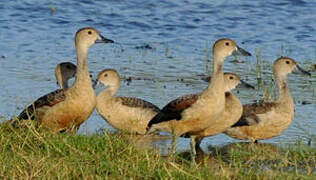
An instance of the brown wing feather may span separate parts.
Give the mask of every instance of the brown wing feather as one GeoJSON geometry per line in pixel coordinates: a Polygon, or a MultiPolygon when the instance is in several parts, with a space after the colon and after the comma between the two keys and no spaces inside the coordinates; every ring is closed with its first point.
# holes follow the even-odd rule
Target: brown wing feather
{"type": "Polygon", "coordinates": [[[247,115],[248,113],[263,114],[268,112],[272,110],[272,108],[277,104],[273,102],[272,103],[264,102],[263,103],[259,103],[247,104],[243,106],[243,114],[247,115]]]}
{"type": "Polygon", "coordinates": [[[131,107],[133,107],[146,108],[151,109],[156,112],[159,113],[160,111],[159,107],[158,107],[155,105],[149,102],[138,98],[130,97],[118,97],[121,101],[123,105],[131,107]]]}
{"type": "Polygon", "coordinates": [[[178,98],[168,103],[161,111],[161,112],[156,115],[148,124],[148,128],[155,124],[166,121],[169,121],[174,119],[179,120],[181,120],[182,116],[181,113],[186,109],[192,106],[198,99],[200,95],[201,94],[190,94],[178,98]]]}
{"type": "Polygon", "coordinates": [[[34,113],[34,108],[35,110],[44,106],[49,106],[51,107],[65,100],[66,97],[64,91],[65,90],[59,89],[55,91],[54,91],[43,96],[39,98],[33,103],[30,105],[19,114],[18,119],[23,120],[31,119],[33,120],[35,118],[34,113]]]}
{"type": "Polygon", "coordinates": [[[260,118],[257,115],[266,113],[272,110],[272,109],[275,105],[275,103],[273,102],[271,103],[259,103],[247,104],[243,106],[243,113],[241,117],[238,122],[233,125],[232,127],[243,126],[247,126],[255,124],[257,124],[260,122],[260,118]]]}
{"type": "Polygon", "coordinates": [[[168,103],[161,111],[167,113],[172,112],[176,113],[174,112],[180,113],[187,108],[191,106],[195,103],[198,98],[200,94],[190,94],[178,98],[168,103]]]}

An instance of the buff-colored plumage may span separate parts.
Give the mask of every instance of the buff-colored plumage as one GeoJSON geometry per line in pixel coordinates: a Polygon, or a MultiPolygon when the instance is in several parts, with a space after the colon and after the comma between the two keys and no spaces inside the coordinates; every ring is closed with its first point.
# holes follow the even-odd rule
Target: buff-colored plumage
{"type": "Polygon", "coordinates": [[[74,85],[66,90],[60,89],[43,96],[38,99],[18,116],[19,121],[34,119],[40,124],[40,126],[53,132],[61,132],[65,131],[70,132],[75,132],[79,128],[80,124],[87,120],[93,111],[96,105],[96,96],[91,83],[90,75],[88,71],[87,59],[88,49],[94,44],[99,42],[108,43],[113,43],[113,41],[105,38],[99,34],[97,30],[93,28],[84,28],[77,31],[75,38],[75,43],[77,55],[77,68],[76,79],[74,85]]]}
{"type": "MultiPolygon", "coordinates": [[[[175,136],[172,148],[174,152],[176,141],[178,136],[185,134],[190,134],[196,132],[201,131],[213,125],[216,121],[221,115],[224,111],[225,107],[225,90],[223,70],[223,63],[225,58],[231,55],[236,52],[240,52],[244,55],[249,55],[251,54],[242,49],[238,47],[236,43],[232,40],[228,39],[221,39],[216,41],[213,47],[213,75],[210,84],[192,104],[188,103],[184,104],[185,108],[180,110],[180,112],[176,106],[174,106],[163,108],[161,112],[154,117],[148,124],[148,133],[159,131],[165,131],[170,132],[175,136]]],[[[170,103],[173,104],[173,101],[170,103]]]]}
{"type": "Polygon", "coordinates": [[[274,62],[274,76],[277,81],[279,89],[279,97],[276,101],[251,104],[243,105],[243,112],[242,116],[239,121],[226,131],[225,133],[230,136],[234,138],[247,140],[254,141],[271,138],[279,135],[285,131],[289,126],[293,120],[294,116],[294,103],[287,85],[286,76],[294,70],[297,69],[308,75],[309,73],[301,69],[293,59],[285,57],[281,57],[274,62]]]}
{"type": "Polygon", "coordinates": [[[240,118],[242,114],[243,107],[240,101],[231,91],[236,88],[237,85],[242,84],[246,87],[249,87],[253,88],[252,86],[242,81],[238,75],[234,73],[225,73],[224,75],[225,89],[225,109],[222,115],[215,121],[214,125],[211,126],[201,131],[196,132],[191,134],[191,138],[195,138],[191,141],[192,145],[191,143],[192,148],[196,149],[200,144],[204,137],[207,137],[215,135],[223,132],[237,122],[240,118]]]}
{"type": "Polygon", "coordinates": [[[115,128],[119,130],[124,130],[133,133],[141,134],[145,134],[147,125],[150,120],[160,111],[159,108],[151,103],[138,98],[132,97],[119,97],[115,96],[120,87],[120,77],[116,70],[112,69],[105,69],[98,74],[98,81],[108,87],[107,89],[99,93],[97,97],[97,110],[100,115],[111,125],[115,128]]]}

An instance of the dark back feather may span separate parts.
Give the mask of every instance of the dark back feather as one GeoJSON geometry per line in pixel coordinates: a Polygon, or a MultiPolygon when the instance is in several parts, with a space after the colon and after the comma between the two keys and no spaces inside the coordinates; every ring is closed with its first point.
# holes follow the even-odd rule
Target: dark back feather
{"type": "Polygon", "coordinates": [[[34,111],[35,110],[44,106],[49,106],[51,107],[59,103],[60,102],[64,101],[66,97],[64,93],[64,90],[60,89],[56,90],[43,96],[39,98],[20,113],[18,117],[19,120],[26,120],[30,119],[34,120],[35,116],[34,111]]]}
{"type": "Polygon", "coordinates": [[[200,95],[201,94],[190,94],[178,98],[170,102],[162,109],[160,113],[157,114],[148,124],[147,128],[149,128],[154,124],[160,123],[162,122],[169,121],[174,119],[179,120],[181,120],[182,116],[181,113],[186,109],[192,106],[198,99],[200,95]]]}
{"type": "Polygon", "coordinates": [[[123,105],[131,107],[135,107],[142,108],[151,109],[156,112],[159,113],[160,111],[159,107],[158,107],[155,105],[149,102],[138,98],[132,97],[118,97],[122,102],[123,105]]]}
{"type": "Polygon", "coordinates": [[[260,121],[259,117],[257,115],[266,113],[272,110],[272,108],[277,104],[273,102],[271,103],[259,103],[247,104],[243,106],[243,113],[241,117],[238,122],[235,123],[232,127],[244,126],[248,126],[256,124],[258,124],[260,121]]]}

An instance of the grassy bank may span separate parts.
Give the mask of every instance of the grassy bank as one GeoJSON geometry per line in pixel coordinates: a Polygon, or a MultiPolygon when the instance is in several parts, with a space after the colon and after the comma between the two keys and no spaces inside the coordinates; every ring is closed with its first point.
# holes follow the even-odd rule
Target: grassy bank
{"type": "Polygon", "coordinates": [[[16,130],[7,125],[0,126],[0,142],[1,146],[0,153],[0,178],[7,178],[17,177],[30,178],[40,178],[51,179],[60,178],[65,179],[76,178],[90,179],[119,178],[124,177],[136,179],[168,178],[185,179],[202,179],[215,177],[232,178],[244,178],[249,179],[258,178],[266,179],[286,177],[295,178],[309,178],[316,177],[316,152],[315,148],[302,144],[293,145],[286,148],[280,148],[267,144],[246,144],[244,143],[232,144],[219,148],[213,148],[211,155],[206,155],[200,151],[196,157],[196,164],[192,163],[188,152],[179,153],[174,157],[163,157],[153,150],[135,147],[130,140],[132,136],[124,134],[111,134],[106,132],[92,135],[83,135],[51,134],[47,132],[39,132],[31,127],[27,130],[16,130]]]}

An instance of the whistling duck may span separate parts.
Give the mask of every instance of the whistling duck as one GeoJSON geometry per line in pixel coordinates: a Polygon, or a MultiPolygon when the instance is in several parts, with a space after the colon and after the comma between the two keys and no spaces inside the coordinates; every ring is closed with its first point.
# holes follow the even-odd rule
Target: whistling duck
{"type": "MultiPolygon", "coordinates": [[[[240,78],[237,74],[233,73],[224,73],[225,91],[225,108],[224,112],[216,121],[214,125],[207,128],[201,131],[192,133],[191,136],[191,147],[193,151],[193,154],[196,154],[195,150],[199,148],[200,144],[204,137],[207,137],[215,135],[219,133],[221,133],[234,124],[238,121],[242,114],[242,105],[239,99],[234,94],[230,92],[234,89],[239,85],[242,87],[250,88],[254,89],[254,87],[240,79],[240,78]]],[[[201,94],[196,94],[197,97],[201,94]]]]}
{"type": "Polygon", "coordinates": [[[279,90],[279,98],[275,101],[250,104],[243,105],[243,112],[242,116],[237,123],[232,126],[232,127],[225,131],[225,135],[226,134],[234,138],[245,140],[249,140],[256,143],[258,139],[259,140],[271,138],[279,135],[287,129],[291,123],[294,117],[294,103],[287,85],[287,81],[286,79],[288,74],[297,69],[303,73],[310,75],[310,73],[306,71],[299,67],[297,63],[293,59],[286,57],[281,57],[274,62],[274,76],[277,82],[279,90]]]}
{"type": "Polygon", "coordinates": [[[117,71],[113,69],[105,69],[98,74],[97,83],[101,83],[107,87],[107,89],[99,93],[97,97],[97,110],[100,115],[111,125],[115,128],[119,130],[125,130],[132,133],[142,134],[146,134],[146,128],[148,123],[156,114],[160,112],[159,108],[151,103],[141,99],[133,97],[119,97],[115,96],[120,87],[120,77],[117,71]]]}
{"type": "Polygon", "coordinates": [[[55,70],[55,75],[57,82],[61,89],[67,89],[68,87],[68,80],[74,77],[76,73],[76,65],[70,62],[63,62],[58,64],[55,70]]]}
{"type": "Polygon", "coordinates": [[[232,39],[218,39],[213,46],[213,74],[210,82],[207,88],[198,96],[193,97],[187,96],[173,100],[164,107],[159,114],[156,115],[148,124],[147,133],[151,133],[157,131],[165,131],[173,134],[172,152],[174,153],[178,137],[184,134],[189,134],[203,130],[211,126],[214,126],[216,121],[224,111],[225,105],[225,90],[223,69],[223,65],[225,58],[234,54],[238,54],[248,56],[252,55],[238,46],[232,39]]]}
{"type": "Polygon", "coordinates": [[[89,27],[78,30],[75,37],[75,43],[77,58],[77,66],[76,79],[72,87],[65,90],[61,89],[54,91],[39,98],[32,104],[22,111],[18,117],[18,122],[23,122],[23,120],[35,119],[42,127],[51,131],[52,132],[76,132],[80,125],[89,118],[96,105],[96,96],[91,83],[90,75],[88,71],[88,67],[87,56],[89,48],[96,43],[113,43],[114,41],[104,38],[96,29],[89,27]]]}

